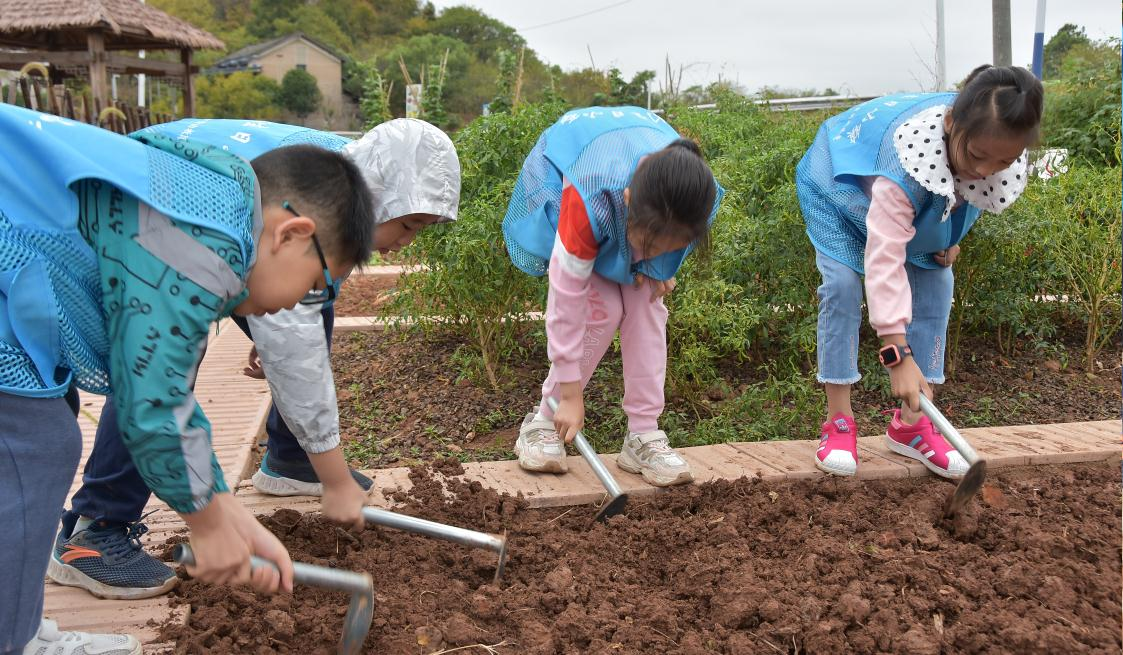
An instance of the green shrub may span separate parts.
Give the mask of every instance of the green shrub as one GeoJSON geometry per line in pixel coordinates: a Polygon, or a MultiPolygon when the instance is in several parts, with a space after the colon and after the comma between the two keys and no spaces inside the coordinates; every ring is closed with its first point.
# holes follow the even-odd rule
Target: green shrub
{"type": "Polygon", "coordinates": [[[557,105],[529,105],[519,110],[478,119],[458,133],[456,141],[462,168],[462,193],[458,220],[453,224],[434,227],[421,233],[409,253],[430,268],[428,275],[404,277],[396,308],[401,315],[413,318],[440,317],[443,323],[422,323],[425,329],[446,329],[459,332],[475,343],[490,385],[498,388],[502,362],[516,350],[517,338],[527,325],[511,317],[541,308],[545,287],[544,280],[527,275],[511,265],[502,236],[501,224],[522,163],[541,133],[562,115],[563,108],[557,105]]]}
{"type": "MultiPolygon", "coordinates": [[[[676,445],[795,435],[823,402],[814,376],[818,273],[795,192],[794,171],[826,114],[770,112],[735,94],[719,94],[717,112],[671,109],[667,118],[680,133],[697,140],[727,194],[713,227],[713,246],[709,259],[689,258],[677,277],[680,286],[668,298],[668,388],[675,401],[662,422],[676,445]]],[[[990,335],[1005,353],[1027,340],[1043,348],[1074,324],[1084,331],[1086,365],[1120,327],[1120,187],[1117,168],[1106,168],[1094,157],[1076,157],[1069,172],[1047,181],[1033,180],[1018,203],[1000,216],[985,215],[964,242],[957,262],[955,300],[949,328],[948,371],[952,376],[965,335],[990,335]],[[1046,296],[1067,297],[1067,302],[1041,301],[1046,296]]],[[[463,172],[461,218],[457,223],[425,231],[410,253],[432,269],[430,275],[406,277],[398,310],[411,317],[438,316],[447,321],[426,326],[458,331],[474,348],[458,356],[466,376],[485,376],[493,386],[500,386],[504,366],[533,347],[538,353],[545,337],[541,324],[505,320],[507,316],[543,309],[546,282],[529,277],[510,264],[502,239],[501,224],[521,163],[541,133],[564,112],[560,104],[528,105],[474,121],[456,136],[463,172]]],[[[623,431],[625,420],[616,403],[620,372],[615,360],[599,368],[587,399],[589,411],[607,435],[623,431]]],[[[876,338],[866,329],[859,364],[868,375],[862,385],[889,400],[889,388],[874,355],[876,338]]]]}
{"type": "Polygon", "coordinates": [[[1047,147],[1068,148],[1070,157],[1075,160],[1083,160],[1089,165],[1118,166],[1120,159],[1119,148],[1122,116],[1121,107],[1121,59],[1119,38],[1102,43],[1082,44],[1072,47],[1064,57],[1058,81],[1047,82],[1042,130],[1043,142],[1047,147]]]}

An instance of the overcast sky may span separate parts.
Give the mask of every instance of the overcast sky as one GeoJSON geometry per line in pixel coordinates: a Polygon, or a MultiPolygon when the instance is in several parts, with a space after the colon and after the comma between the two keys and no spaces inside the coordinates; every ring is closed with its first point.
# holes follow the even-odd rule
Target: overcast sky
{"type": "MultiPolygon", "coordinates": [[[[737,0],[572,0],[548,3],[539,0],[436,0],[437,8],[469,4],[517,29],[543,60],[569,70],[590,65],[590,55],[598,68],[619,67],[628,77],[642,69],[655,70],[661,83],[667,55],[675,70],[684,65],[683,87],[728,78],[752,92],[765,85],[789,88],[830,88],[863,96],[933,87],[935,66],[936,0],[784,0],[768,2],[737,0]]],[[[991,3],[986,0],[945,0],[948,82],[958,81],[976,65],[992,62],[991,3]]],[[[1051,0],[1046,8],[1046,41],[1065,22],[1083,26],[1092,39],[1120,36],[1120,4],[1112,0],[1051,0]]],[[[1013,64],[1030,65],[1037,0],[1011,0],[1011,32],[1013,64]]]]}

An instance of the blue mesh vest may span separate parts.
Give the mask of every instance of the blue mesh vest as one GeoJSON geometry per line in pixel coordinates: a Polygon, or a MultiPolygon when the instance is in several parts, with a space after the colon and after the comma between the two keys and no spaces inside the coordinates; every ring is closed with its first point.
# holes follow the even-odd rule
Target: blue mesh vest
{"type": "MultiPolygon", "coordinates": [[[[641,157],[663,148],[680,137],[662,118],[643,108],[624,106],[576,109],[567,113],[543,133],[524,162],[503,222],[503,232],[508,253],[514,265],[528,274],[539,276],[546,274],[556,234],[564,176],[571,182],[584,202],[599,249],[593,268],[598,274],[621,284],[632,284],[636,272],[661,281],[674,277],[691,248],[669,252],[652,259],[633,263],[626,235],[627,208],[622,196],[641,157]]],[[[717,184],[717,195],[709,220],[712,225],[724,190],[717,184]]]]}
{"type": "Polygon", "coordinates": [[[265,121],[233,119],[204,119],[188,118],[172,122],[154,125],[136,132],[131,136],[140,136],[148,134],[159,134],[178,141],[189,140],[218,147],[248,160],[279,147],[302,144],[319,146],[332,151],[341,151],[351,140],[337,135],[309,128],[265,121]]]}
{"type": "Polygon", "coordinates": [[[102,308],[97,255],[79,232],[80,207],[72,186],[82,180],[103,180],[174,219],[221,232],[242,246],[236,256],[248,267],[254,256],[254,232],[259,229],[260,211],[255,200],[256,182],[247,164],[229,155],[209,156],[204,147],[190,141],[175,142],[157,137],[159,148],[85,124],[8,105],[0,105],[0,198],[0,391],[28,397],[59,397],[72,382],[88,392],[110,392],[107,356],[106,318],[102,308]]]}
{"type": "Polygon", "coordinates": [[[818,250],[860,273],[864,273],[864,253],[867,233],[866,220],[870,201],[862,187],[860,178],[870,176],[886,177],[896,183],[908,196],[916,214],[913,224],[916,231],[907,248],[907,261],[925,268],[939,268],[930,255],[962,240],[979,216],[980,210],[964,201],[945,221],[941,220],[947,199],[926,190],[901,167],[893,142],[893,134],[900,125],[916,114],[935,105],[952,105],[955,93],[891,95],[863,103],[825,121],[820,128],[814,141],[796,168],[797,193],[804,217],[808,236],[818,250]]]}

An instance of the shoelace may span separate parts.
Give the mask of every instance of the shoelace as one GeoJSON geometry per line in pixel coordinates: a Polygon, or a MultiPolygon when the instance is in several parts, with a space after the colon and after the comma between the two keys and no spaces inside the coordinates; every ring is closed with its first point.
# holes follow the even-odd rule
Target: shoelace
{"type": "Polygon", "coordinates": [[[665,439],[649,442],[643,445],[641,441],[641,446],[646,446],[652,453],[653,459],[658,459],[663,461],[674,460],[671,464],[676,464],[682,458],[669,445],[669,440],[665,439]]]}
{"type": "MultiPolygon", "coordinates": [[[[140,538],[150,530],[143,520],[158,510],[152,510],[133,523],[126,524],[126,528],[123,539],[119,538],[120,533],[115,530],[94,538],[97,544],[106,546],[102,552],[103,556],[114,558],[138,551],[142,549],[140,538]]],[[[92,527],[82,531],[92,531],[92,527]]]]}
{"type": "Polygon", "coordinates": [[[561,442],[560,436],[558,436],[556,432],[539,429],[532,431],[528,437],[528,441],[531,442],[536,442],[535,441],[546,444],[556,444],[561,442]]]}

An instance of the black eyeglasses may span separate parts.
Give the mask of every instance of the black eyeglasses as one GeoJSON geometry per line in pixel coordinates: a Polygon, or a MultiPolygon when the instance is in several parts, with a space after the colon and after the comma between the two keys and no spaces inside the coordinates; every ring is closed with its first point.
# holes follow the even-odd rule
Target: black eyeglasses
{"type": "MultiPolygon", "coordinates": [[[[311,290],[299,303],[306,305],[319,305],[333,302],[338,293],[337,282],[332,279],[323,251],[314,232],[311,237],[322,267],[325,283],[325,288],[321,290],[311,290]]],[[[304,216],[296,210],[288,201],[282,201],[281,206],[296,217],[304,216]]]]}

